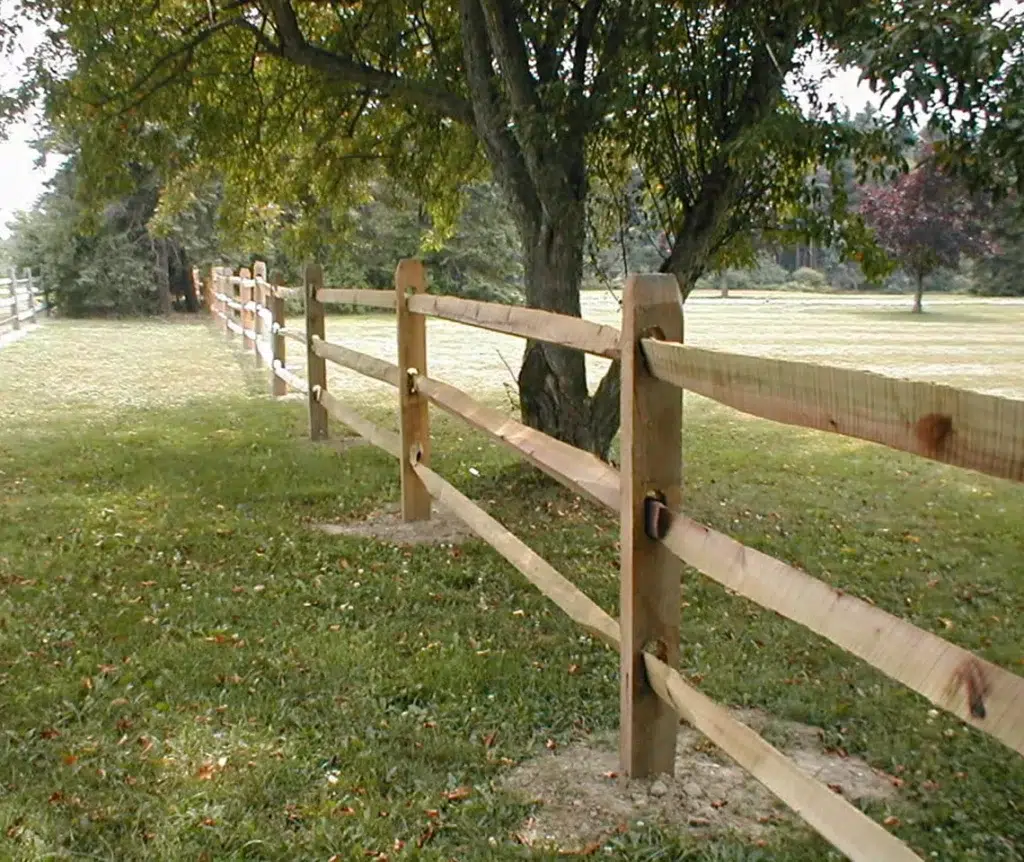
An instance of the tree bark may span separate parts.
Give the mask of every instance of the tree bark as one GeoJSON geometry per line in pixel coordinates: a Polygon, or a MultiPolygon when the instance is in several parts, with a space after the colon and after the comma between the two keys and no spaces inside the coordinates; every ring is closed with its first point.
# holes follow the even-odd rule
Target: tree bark
{"type": "MultiPolygon", "coordinates": [[[[537,341],[528,341],[518,381],[522,419],[529,426],[606,459],[619,425],[619,365],[615,362],[593,396],[589,396],[584,354],[579,351],[537,341]]],[[[580,292],[583,265],[584,223],[581,201],[569,201],[555,219],[544,216],[520,225],[523,234],[526,297],[528,306],[577,317],[581,315],[580,292]]]]}
{"type": "Polygon", "coordinates": [[[167,241],[163,239],[158,239],[154,241],[155,270],[156,284],[157,288],[159,313],[163,315],[169,315],[172,310],[172,299],[170,285],[169,259],[167,241]]]}
{"type": "Polygon", "coordinates": [[[913,313],[920,314],[923,312],[922,300],[923,296],[923,274],[918,273],[917,278],[914,298],[913,313]]]}

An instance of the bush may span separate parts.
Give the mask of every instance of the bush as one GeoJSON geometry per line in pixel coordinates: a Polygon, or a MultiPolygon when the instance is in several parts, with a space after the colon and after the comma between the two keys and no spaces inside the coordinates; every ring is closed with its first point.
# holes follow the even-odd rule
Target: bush
{"type": "Polygon", "coordinates": [[[828,282],[826,276],[820,271],[807,267],[801,267],[793,272],[791,276],[792,280],[807,289],[814,290],[819,290],[827,286],[828,282]]]}

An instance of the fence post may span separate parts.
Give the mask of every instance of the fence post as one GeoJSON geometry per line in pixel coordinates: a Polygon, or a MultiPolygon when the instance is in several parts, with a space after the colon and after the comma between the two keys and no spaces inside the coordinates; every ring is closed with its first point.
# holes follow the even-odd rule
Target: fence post
{"type": "Polygon", "coordinates": [[[428,467],[430,460],[430,444],[428,400],[415,390],[415,374],[427,376],[427,356],[425,316],[408,311],[406,300],[408,293],[426,293],[426,274],[421,260],[405,259],[399,262],[395,275],[398,353],[398,362],[400,373],[399,399],[401,442],[401,483],[402,515],[404,522],[429,520],[431,513],[431,495],[411,466],[415,459],[428,467]]]}
{"type": "Polygon", "coordinates": [[[255,282],[253,293],[253,300],[256,306],[253,314],[254,346],[255,360],[257,368],[264,366],[263,357],[260,351],[260,341],[264,331],[264,322],[261,312],[265,306],[266,268],[265,262],[255,261],[253,267],[253,275],[255,282]]]}
{"type": "Polygon", "coordinates": [[[242,329],[242,339],[243,349],[252,350],[254,340],[249,334],[253,329],[254,312],[249,307],[253,300],[254,291],[252,284],[245,284],[245,280],[251,282],[251,271],[247,268],[241,268],[239,272],[240,284],[240,302],[242,306],[240,317],[242,329]]]}
{"type": "Polygon", "coordinates": [[[27,291],[28,310],[30,313],[29,322],[36,322],[36,307],[32,269],[26,267],[27,291]]]}
{"type": "Polygon", "coordinates": [[[677,511],[681,502],[682,392],[674,386],[651,377],[645,368],[639,340],[656,332],[660,339],[683,341],[683,313],[675,277],[664,275],[641,275],[628,278],[623,305],[621,379],[620,623],[621,627],[620,682],[620,769],[632,778],[673,772],[678,721],[676,712],[658,698],[646,679],[642,652],[652,651],[674,668],[678,663],[682,564],[648,533],[660,534],[665,522],[658,501],[677,511]]]}
{"type": "Polygon", "coordinates": [[[307,340],[307,376],[309,391],[310,436],[313,441],[325,440],[328,435],[328,415],[324,407],[319,401],[319,392],[327,390],[327,379],[326,360],[315,353],[313,349],[313,337],[325,339],[325,325],[324,308],[317,296],[317,291],[323,287],[323,274],[320,265],[310,264],[305,269],[305,316],[307,340]]]}
{"type": "MultiPolygon", "coordinates": [[[[214,265],[211,269],[211,280],[215,297],[219,295],[226,298],[226,287],[224,283],[223,271],[223,267],[214,265]]],[[[228,317],[230,310],[227,305],[226,299],[216,300],[219,308],[224,315],[223,320],[223,326],[225,335],[230,337],[230,329],[228,325],[228,317]]]]}
{"type": "Polygon", "coordinates": [[[17,294],[17,279],[16,268],[12,267],[10,270],[10,281],[9,290],[12,301],[11,313],[13,316],[13,330],[20,330],[21,326],[17,294]]]}
{"type": "Polygon", "coordinates": [[[286,366],[286,338],[280,331],[286,327],[285,302],[284,296],[279,295],[277,288],[283,283],[279,272],[272,275],[269,291],[272,316],[271,336],[272,352],[271,379],[271,389],[273,397],[281,397],[289,394],[286,382],[275,374],[275,370],[279,367],[283,370],[286,366]]]}

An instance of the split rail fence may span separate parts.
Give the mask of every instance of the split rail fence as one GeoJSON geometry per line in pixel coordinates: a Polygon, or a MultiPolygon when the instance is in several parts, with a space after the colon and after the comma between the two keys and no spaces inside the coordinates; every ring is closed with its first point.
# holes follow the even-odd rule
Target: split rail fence
{"type": "Polygon", "coordinates": [[[16,270],[12,269],[7,278],[0,278],[0,333],[20,330],[24,324],[33,322],[43,309],[39,304],[31,269],[26,269],[22,278],[18,279],[16,270]]]}
{"type": "Polygon", "coordinates": [[[416,260],[403,260],[397,267],[394,291],[324,287],[320,267],[308,266],[302,289],[268,282],[263,264],[236,274],[216,268],[206,284],[207,303],[228,334],[235,334],[270,371],[275,395],[293,388],[308,394],[311,438],[326,439],[329,418],[339,421],[398,459],[401,473],[401,506],[405,520],[430,519],[433,500],[452,511],[577,623],[621,653],[620,754],[622,772],[633,777],[672,772],[680,717],[703,733],[854,862],[920,859],[906,844],[798,766],[725,709],[688,683],[678,672],[681,577],[685,563],[734,592],[815,632],[1024,756],[1024,679],[904,620],[687,517],[681,471],[682,390],[692,391],[753,415],[793,425],[846,435],[1013,481],[1024,482],[1024,401],[858,371],[695,348],[683,344],[683,311],[673,277],[656,275],[631,276],[625,288],[622,330],[548,312],[427,294],[424,267],[416,260]],[[621,470],[527,426],[428,374],[427,316],[570,347],[621,361],[621,470]],[[620,514],[620,617],[614,619],[524,543],[431,468],[430,404],[486,433],[574,491],[620,514]],[[326,340],[324,303],[349,303],[396,312],[398,365],[326,340]],[[328,361],[392,385],[398,390],[399,433],[380,428],[354,411],[328,390],[328,361]],[[298,344],[306,353],[308,381],[291,374],[286,365],[286,341],[298,344]],[[285,322],[285,298],[304,296],[304,327],[285,322]]]}

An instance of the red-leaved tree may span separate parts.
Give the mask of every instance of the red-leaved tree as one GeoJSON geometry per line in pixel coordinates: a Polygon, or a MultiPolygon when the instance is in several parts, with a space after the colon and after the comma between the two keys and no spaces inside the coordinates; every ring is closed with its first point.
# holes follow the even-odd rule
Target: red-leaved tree
{"type": "Polygon", "coordinates": [[[923,279],[939,267],[956,267],[961,256],[978,257],[989,253],[990,246],[980,205],[957,179],[945,173],[928,151],[923,160],[911,171],[900,176],[891,185],[863,188],[861,192],[860,210],[867,224],[874,229],[876,242],[916,280],[913,312],[922,312],[923,279]]]}

